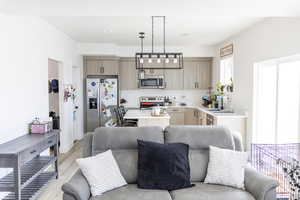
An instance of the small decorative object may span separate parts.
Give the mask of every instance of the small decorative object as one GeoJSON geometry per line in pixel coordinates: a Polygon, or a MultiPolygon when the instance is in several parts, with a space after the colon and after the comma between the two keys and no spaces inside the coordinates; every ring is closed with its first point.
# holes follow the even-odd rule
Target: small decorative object
{"type": "Polygon", "coordinates": [[[233,92],[233,80],[234,79],[230,78],[230,83],[226,85],[227,92],[233,92]]]}
{"type": "Polygon", "coordinates": [[[233,44],[230,44],[220,49],[220,57],[223,57],[228,56],[233,54],[233,44]]]}
{"type": "Polygon", "coordinates": [[[215,95],[219,96],[223,96],[224,94],[226,85],[219,82],[218,84],[217,82],[216,88],[216,92],[217,94],[215,95]]]}
{"type": "Polygon", "coordinates": [[[69,84],[67,85],[65,85],[64,94],[64,101],[67,102],[68,102],[70,98],[74,101],[75,100],[77,96],[76,93],[76,89],[73,85],[69,84]]]}
{"type": "Polygon", "coordinates": [[[52,127],[51,126],[51,122],[47,121],[42,122],[38,119],[40,118],[36,118],[29,124],[30,132],[31,133],[37,133],[41,134],[48,133],[50,130],[51,132],[52,127]]]}
{"type": "Polygon", "coordinates": [[[126,104],[127,102],[127,100],[123,98],[120,99],[120,104],[126,104]]]}

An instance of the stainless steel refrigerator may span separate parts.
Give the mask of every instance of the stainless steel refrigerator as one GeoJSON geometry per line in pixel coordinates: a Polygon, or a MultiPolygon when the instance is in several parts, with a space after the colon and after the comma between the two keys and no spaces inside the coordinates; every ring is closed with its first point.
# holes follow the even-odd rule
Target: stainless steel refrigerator
{"type": "Polygon", "coordinates": [[[119,102],[119,85],[118,76],[88,76],[86,80],[86,96],[87,100],[86,111],[86,131],[89,132],[94,131],[98,127],[109,127],[116,126],[116,121],[115,116],[113,112],[113,108],[118,106],[119,102]]]}

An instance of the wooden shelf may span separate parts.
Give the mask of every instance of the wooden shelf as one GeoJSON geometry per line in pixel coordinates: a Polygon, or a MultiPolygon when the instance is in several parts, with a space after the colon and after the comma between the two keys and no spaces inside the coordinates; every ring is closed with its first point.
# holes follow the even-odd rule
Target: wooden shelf
{"type": "MultiPolygon", "coordinates": [[[[41,173],[36,177],[28,184],[21,190],[21,200],[31,200],[36,199],[43,187],[46,186],[49,181],[53,179],[57,176],[57,173],[55,172],[44,172],[42,173],[41,173]]],[[[16,199],[14,193],[12,192],[2,199],[5,200],[14,200],[16,199]]]]}
{"type": "MultiPolygon", "coordinates": [[[[25,187],[29,184],[44,171],[47,167],[55,162],[57,158],[56,157],[48,156],[39,156],[26,163],[22,166],[20,170],[21,172],[21,189],[25,188],[25,187]]],[[[14,176],[13,172],[12,172],[0,179],[0,191],[14,191],[14,176]]]]}

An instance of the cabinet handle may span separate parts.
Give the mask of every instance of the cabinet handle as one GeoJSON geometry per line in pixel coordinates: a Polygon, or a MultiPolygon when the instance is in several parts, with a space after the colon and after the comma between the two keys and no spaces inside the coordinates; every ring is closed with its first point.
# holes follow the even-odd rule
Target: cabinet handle
{"type": "Polygon", "coordinates": [[[196,88],[199,88],[199,84],[200,83],[196,82],[196,88]]]}
{"type": "Polygon", "coordinates": [[[197,88],[197,83],[195,81],[195,86],[193,87],[197,88]]]}
{"type": "Polygon", "coordinates": [[[100,67],[100,73],[104,73],[104,67],[100,67]]]}

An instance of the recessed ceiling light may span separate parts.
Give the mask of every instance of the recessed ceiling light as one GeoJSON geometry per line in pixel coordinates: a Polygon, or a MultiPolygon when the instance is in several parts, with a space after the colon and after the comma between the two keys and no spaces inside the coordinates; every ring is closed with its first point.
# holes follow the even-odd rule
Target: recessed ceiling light
{"type": "Polygon", "coordinates": [[[191,34],[187,33],[183,33],[181,34],[180,35],[180,36],[185,37],[189,36],[191,34]]]}
{"type": "Polygon", "coordinates": [[[106,30],[102,31],[106,34],[108,34],[112,33],[112,30],[108,29],[104,29],[106,30]]]}

